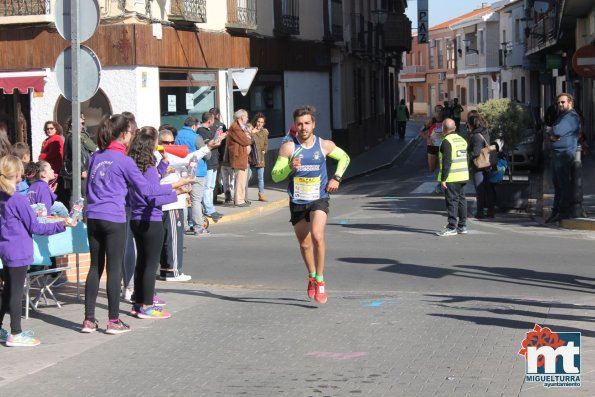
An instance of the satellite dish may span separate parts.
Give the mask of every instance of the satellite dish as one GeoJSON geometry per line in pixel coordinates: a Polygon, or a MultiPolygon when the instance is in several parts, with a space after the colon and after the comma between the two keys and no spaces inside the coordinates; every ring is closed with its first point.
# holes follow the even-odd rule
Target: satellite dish
{"type": "MultiPolygon", "coordinates": [[[[88,47],[81,45],[80,57],[79,78],[79,101],[83,102],[93,97],[97,91],[99,87],[101,67],[99,60],[96,54],[88,47]]],[[[71,47],[66,47],[59,56],[55,65],[55,72],[58,85],[63,96],[68,100],[72,100],[72,52],[71,47]]]]}
{"type": "MultiPolygon", "coordinates": [[[[100,10],[97,0],[78,0],[79,14],[78,33],[80,42],[83,42],[89,39],[94,33],[99,25],[100,15],[100,10]]],[[[60,35],[65,39],[71,41],[71,0],[57,0],[54,13],[55,17],[55,25],[60,35]]]]}

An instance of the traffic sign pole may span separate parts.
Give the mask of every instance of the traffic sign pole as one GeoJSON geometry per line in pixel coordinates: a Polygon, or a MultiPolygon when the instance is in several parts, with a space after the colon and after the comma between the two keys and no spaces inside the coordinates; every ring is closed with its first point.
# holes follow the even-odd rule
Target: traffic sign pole
{"type": "Polygon", "coordinates": [[[72,73],[72,109],[71,113],[72,127],[71,133],[72,149],[72,204],[81,197],[81,163],[80,114],[79,87],[80,49],[80,40],[78,32],[79,28],[79,15],[78,0],[63,0],[70,1],[71,13],[71,35],[72,63],[71,67],[72,73]]]}

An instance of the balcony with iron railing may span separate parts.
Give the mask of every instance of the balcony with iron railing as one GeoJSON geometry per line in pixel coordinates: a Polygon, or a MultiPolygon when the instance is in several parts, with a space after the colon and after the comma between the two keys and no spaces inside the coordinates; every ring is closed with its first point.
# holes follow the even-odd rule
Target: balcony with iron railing
{"type": "Polygon", "coordinates": [[[403,74],[422,74],[426,73],[426,66],[424,65],[407,65],[403,66],[400,73],[403,74]]]}
{"type": "Polygon", "coordinates": [[[350,35],[350,51],[356,54],[363,55],[367,52],[368,49],[366,45],[365,34],[365,27],[366,23],[363,15],[359,13],[352,13],[350,19],[351,24],[350,35]]]}
{"type": "Polygon", "coordinates": [[[0,0],[0,24],[17,24],[43,22],[54,22],[54,17],[52,14],[53,8],[53,4],[52,0],[0,0]]]}
{"type": "Polygon", "coordinates": [[[257,26],[256,0],[227,0],[227,20],[226,27],[227,29],[256,30],[257,26]]]}
{"type": "Polygon", "coordinates": [[[477,66],[479,63],[479,57],[478,53],[467,53],[465,57],[465,65],[468,66],[477,66]]]}
{"type": "Polygon", "coordinates": [[[558,7],[554,6],[547,14],[539,16],[539,19],[529,22],[529,26],[525,29],[526,43],[526,48],[528,53],[538,51],[554,43],[557,38],[559,15],[558,7]]]}
{"type": "Polygon", "coordinates": [[[324,40],[331,42],[339,42],[343,41],[343,13],[342,0],[325,0],[324,7],[324,25],[325,29],[324,40]]]}
{"type": "Polygon", "coordinates": [[[274,33],[278,36],[300,35],[299,11],[299,0],[274,0],[273,4],[274,8],[274,33]]]}
{"type": "Polygon", "coordinates": [[[206,7],[206,0],[171,0],[168,19],[172,21],[182,21],[194,23],[203,23],[207,22],[206,7]]]}

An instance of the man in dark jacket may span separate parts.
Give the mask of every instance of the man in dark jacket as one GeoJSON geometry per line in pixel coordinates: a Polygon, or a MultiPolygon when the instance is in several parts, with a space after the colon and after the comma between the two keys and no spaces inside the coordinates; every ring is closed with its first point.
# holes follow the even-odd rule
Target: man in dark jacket
{"type": "Polygon", "coordinates": [[[572,192],[571,173],[572,165],[576,154],[580,128],[580,117],[573,107],[573,96],[567,93],[562,93],[557,96],[556,100],[560,112],[557,119],[552,127],[547,127],[546,131],[550,134],[550,138],[552,149],[551,159],[552,173],[555,194],[553,207],[551,216],[546,221],[546,223],[557,222],[563,219],[569,218],[571,214],[571,196],[572,192]]]}

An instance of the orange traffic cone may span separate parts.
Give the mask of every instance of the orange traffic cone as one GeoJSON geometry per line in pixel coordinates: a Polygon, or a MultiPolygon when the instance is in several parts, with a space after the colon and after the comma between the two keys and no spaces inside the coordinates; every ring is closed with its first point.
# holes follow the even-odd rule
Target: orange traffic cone
{"type": "Polygon", "coordinates": [[[189,151],[188,147],[184,145],[157,145],[157,150],[161,152],[165,152],[172,155],[182,158],[186,157],[188,155],[189,151]]]}

